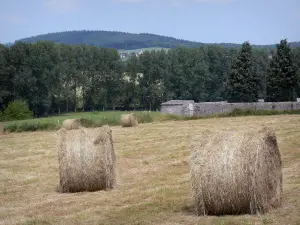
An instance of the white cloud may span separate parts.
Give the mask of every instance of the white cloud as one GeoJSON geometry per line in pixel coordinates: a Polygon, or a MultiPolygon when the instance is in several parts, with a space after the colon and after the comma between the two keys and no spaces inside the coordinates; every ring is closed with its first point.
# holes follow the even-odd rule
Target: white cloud
{"type": "Polygon", "coordinates": [[[44,0],[44,4],[46,8],[52,11],[60,13],[67,13],[76,12],[80,7],[81,0],[44,0]]]}

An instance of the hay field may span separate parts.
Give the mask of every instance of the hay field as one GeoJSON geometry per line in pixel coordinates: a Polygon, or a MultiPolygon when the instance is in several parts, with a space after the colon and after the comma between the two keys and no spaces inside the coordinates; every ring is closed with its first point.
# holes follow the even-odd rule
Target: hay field
{"type": "Polygon", "coordinates": [[[62,194],[54,192],[58,181],[58,165],[55,146],[56,137],[54,132],[14,133],[0,136],[0,224],[44,225],[53,224],[66,225],[87,224],[91,225],[110,224],[163,224],[167,225],[188,224],[220,225],[233,224],[286,224],[300,225],[300,115],[283,115],[277,116],[222,118],[200,120],[142,124],[135,128],[112,127],[117,159],[117,188],[109,192],[102,191],[90,193],[62,194]],[[233,130],[246,129],[261,124],[272,126],[275,130],[283,162],[283,206],[262,216],[252,216],[248,215],[216,217],[212,216],[202,217],[197,217],[192,210],[191,187],[187,161],[189,153],[189,142],[192,136],[201,130],[208,128],[214,130],[233,130]]]}

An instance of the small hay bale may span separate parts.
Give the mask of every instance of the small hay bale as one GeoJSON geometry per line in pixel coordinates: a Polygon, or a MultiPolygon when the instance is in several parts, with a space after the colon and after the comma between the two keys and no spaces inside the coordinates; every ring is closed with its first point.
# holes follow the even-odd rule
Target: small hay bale
{"type": "Polygon", "coordinates": [[[77,129],[82,126],[81,121],[78,119],[67,119],[63,121],[62,128],[64,128],[68,130],[77,129]]]}
{"type": "Polygon", "coordinates": [[[4,124],[0,123],[0,134],[4,134],[4,124]]]}
{"type": "Polygon", "coordinates": [[[122,114],[120,120],[122,127],[133,127],[138,125],[138,121],[137,116],[133,113],[129,114],[122,114]]]}
{"type": "Polygon", "coordinates": [[[200,135],[195,137],[191,144],[191,154],[189,160],[193,197],[198,215],[214,215],[237,214],[250,213],[248,214],[266,213],[270,208],[275,208],[281,205],[282,191],[282,164],[275,134],[271,128],[264,127],[259,129],[237,132],[230,131],[224,132],[211,132],[207,130],[200,135]]]}
{"type": "Polygon", "coordinates": [[[114,189],[116,182],[116,173],[115,168],[116,160],[112,138],[112,132],[109,126],[104,126],[104,127],[92,129],[87,129],[82,127],[76,130],[66,130],[65,128],[61,128],[58,132],[58,143],[57,141],[59,169],[60,187],[56,189],[63,193],[72,192],[106,190],[114,189]]]}

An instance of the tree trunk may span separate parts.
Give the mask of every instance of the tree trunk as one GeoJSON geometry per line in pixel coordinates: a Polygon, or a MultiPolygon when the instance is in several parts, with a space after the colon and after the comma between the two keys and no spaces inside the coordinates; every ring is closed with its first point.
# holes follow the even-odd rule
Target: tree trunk
{"type": "Polygon", "coordinates": [[[67,96],[66,109],[67,113],[69,110],[69,103],[68,98],[67,96]]]}
{"type": "Polygon", "coordinates": [[[74,103],[74,112],[76,112],[77,104],[77,99],[76,90],[76,86],[74,89],[74,96],[75,94],[74,103]]]}
{"type": "Polygon", "coordinates": [[[84,104],[84,87],[82,90],[82,111],[84,112],[85,111],[84,104]]]}

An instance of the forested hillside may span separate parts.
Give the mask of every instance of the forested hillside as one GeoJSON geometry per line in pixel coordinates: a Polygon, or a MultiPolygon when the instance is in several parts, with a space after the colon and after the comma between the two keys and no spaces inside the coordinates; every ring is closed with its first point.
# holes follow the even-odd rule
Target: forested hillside
{"type": "Polygon", "coordinates": [[[85,44],[91,46],[111,48],[122,49],[127,50],[145,48],[155,47],[168,48],[173,48],[178,46],[195,47],[199,47],[201,43],[194,42],[176,39],[174,38],[151,34],[134,34],[122,32],[100,31],[69,31],[65,32],[52,33],[23,39],[19,41],[25,42],[48,41],[52,41],[58,43],[77,45],[85,44]]]}
{"type": "MultiPolygon", "coordinates": [[[[78,45],[85,44],[91,46],[110,48],[115,48],[119,50],[127,50],[158,47],[163,48],[172,48],[180,46],[191,47],[200,47],[204,43],[188,41],[159,35],[145,33],[137,34],[121,32],[107,31],[66,31],[68,32],[63,32],[51,33],[22,39],[19,41],[25,42],[50,41],[67,44],[78,45]]],[[[215,45],[226,47],[240,47],[240,44],[226,43],[215,43],[215,45]]],[[[289,44],[293,47],[300,46],[300,42],[294,42],[289,44]]],[[[257,46],[255,47],[264,47],[271,48],[275,47],[275,44],[271,45],[257,46]]]]}
{"type": "MultiPolygon", "coordinates": [[[[0,44],[0,110],[4,109],[10,101],[21,99],[25,101],[36,116],[41,116],[56,113],[80,110],[80,111],[110,109],[146,109],[157,110],[162,102],[172,99],[191,99],[197,101],[214,101],[227,100],[227,80],[231,64],[239,49],[214,46],[202,46],[198,48],[187,48],[181,47],[159,51],[145,52],[138,57],[134,55],[125,62],[121,61],[118,51],[114,49],[102,48],[81,45],[77,46],[61,44],[56,44],[52,42],[39,42],[34,44],[22,43],[17,43],[9,47],[0,44]]],[[[271,53],[266,49],[253,49],[251,57],[252,62],[251,73],[259,80],[259,98],[265,98],[266,77],[271,53]]],[[[293,53],[294,61],[300,69],[300,48],[294,48],[293,53]]],[[[299,97],[300,92],[298,87],[297,92],[299,97]]]]}

